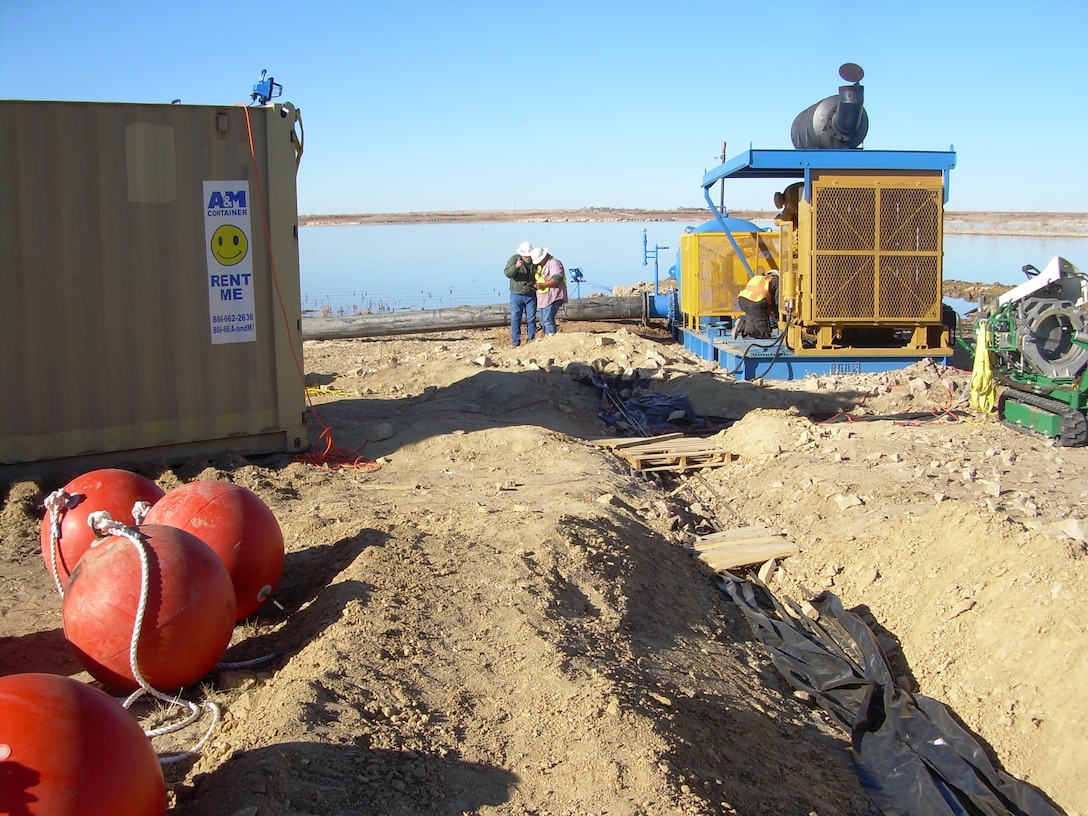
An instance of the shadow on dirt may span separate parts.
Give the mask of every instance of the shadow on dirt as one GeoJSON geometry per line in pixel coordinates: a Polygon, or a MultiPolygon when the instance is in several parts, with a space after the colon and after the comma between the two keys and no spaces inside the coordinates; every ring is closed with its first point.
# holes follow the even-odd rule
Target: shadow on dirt
{"type": "Polygon", "coordinates": [[[80,673],[83,669],[60,628],[56,628],[18,636],[0,637],[0,676],[24,673],[39,672],[69,676],[80,673]]]}
{"type": "Polygon", "coordinates": [[[639,712],[673,747],[666,759],[706,804],[728,801],[733,808],[706,812],[808,812],[817,803],[821,812],[864,812],[865,803],[845,741],[817,728],[810,711],[773,667],[736,606],[714,587],[712,574],[684,548],[670,543],[638,521],[638,511],[619,500],[614,506],[632,522],[564,518],[563,529],[571,548],[585,554],[585,563],[576,571],[533,561],[525,562],[546,582],[550,599],[546,624],[540,631],[564,657],[565,672],[575,677],[587,674],[606,677],[615,699],[609,713],[639,712]],[[600,585],[626,601],[620,622],[601,620],[600,585]],[[803,801],[775,781],[800,775],[811,780],[811,791],[803,801]],[[774,707],[792,709],[795,715],[786,718],[766,713],[768,697],[775,698],[774,707]],[[761,745],[759,757],[750,752],[753,744],[761,745]],[[693,653],[691,641],[703,644],[693,653]],[[852,799],[855,810],[843,805],[852,799]]]}
{"type": "Polygon", "coordinates": [[[313,742],[286,742],[259,749],[237,752],[215,771],[197,777],[194,789],[180,799],[171,812],[177,816],[204,816],[208,802],[215,802],[218,814],[259,813],[263,816],[284,816],[301,812],[331,814],[392,813],[427,813],[436,816],[454,816],[505,803],[518,779],[514,774],[501,768],[409,751],[396,751],[351,744],[335,745],[313,742]]]}
{"type": "Polygon", "coordinates": [[[336,577],[368,547],[382,546],[388,538],[387,534],[367,529],[356,535],[322,546],[315,546],[287,554],[282,580],[274,597],[276,603],[266,604],[257,616],[238,624],[238,632],[252,631],[253,635],[232,646],[221,662],[227,664],[249,661],[267,661],[269,665],[282,665],[327,627],[338,620],[344,608],[352,602],[367,603],[373,587],[358,581],[335,581],[336,577]],[[261,634],[262,622],[274,623],[286,616],[283,627],[261,634]]]}
{"type": "MultiPolygon", "coordinates": [[[[468,432],[517,425],[538,425],[552,431],[582,438],[633,435],[606,423],[600,416],[605,412],[600,389],[587,381],[576,382],[566,369],[512,371],[488,369],[446,387],[428,389],[425,393],[400,399],[376,398],[346,398],[319,404],[307,414],[310,439],[320,439],[323,427],[331,428],[336,444],[374,459],[394,454],[400,447],[456,431],[468,432]],[[392,435],[382,439],[373,431],[385,424],[392,435]]],[[[651,384],[654,392],[666,395],[687,394],[698,414],[738,419],[754,406],[778,409],[795,409],[803,414],[848,411],[865,397],[861,392],[806,392],[725,380],[713,373],[698,372],[651,384]]],[[[684,423],[671,428],[654,428],[653,433],[685,432],[691,423],[684,423]]]]}

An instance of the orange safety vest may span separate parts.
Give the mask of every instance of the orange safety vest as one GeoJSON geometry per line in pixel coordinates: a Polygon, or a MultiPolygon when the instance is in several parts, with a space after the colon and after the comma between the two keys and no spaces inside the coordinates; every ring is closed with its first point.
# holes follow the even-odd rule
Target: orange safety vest
{"type": "Polygon", "coordinates": [[[773,297],[770,289],[769,280],[771,276],[763,274],[759,274],[752,277],[738,295],[752,302],[766,301],[769,304],[773,302],[773,297]]]}

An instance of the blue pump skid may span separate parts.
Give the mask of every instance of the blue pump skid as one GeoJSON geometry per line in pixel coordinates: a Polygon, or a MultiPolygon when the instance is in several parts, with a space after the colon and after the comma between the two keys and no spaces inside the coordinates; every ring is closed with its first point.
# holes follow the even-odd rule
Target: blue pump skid
{"type": "Polygon", "coordinates": [[[772,339],[760,340],[733,337],[732,323],[728,320],[706,323],[697,330],[681,327],[677,322],[679,308],[676,291],[669,291],[659,295],[647,295],[643,310],[646,317],[667,320],[677,340],[689,351],[704,359],[714,362],[739,380],[765,379],[792,380],[811,376],[829,376],[847,374],[878,373],[900,369],[926,358],[946,366],[952,355],[934,354],[883,354],[873,350],[858,351],[836,350],[823,354],[795,354],[785,343],[781,333],[772,339]]]}
{"type": "Polygon", "coordinates": [[[685,348],[702,358],[713,362],[739,380],[769,379],[776,380],[795,380],[810,376],[828,376],[892,371],[908,366],[922,359],[930,359],[942,364],[948,364],[949,357],[928,355],[903,355],[857,354],[841,351],[824,354],[795,354],[777,339],[757,340],[732,337],[729,327],[709,327],[707,331],[696,331],[676,327],[677,338],[685,348]]]}

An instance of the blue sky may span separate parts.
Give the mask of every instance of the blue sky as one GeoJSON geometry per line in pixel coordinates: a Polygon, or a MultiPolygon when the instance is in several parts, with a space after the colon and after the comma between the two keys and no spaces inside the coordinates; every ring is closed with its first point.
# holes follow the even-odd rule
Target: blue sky
{"type": "MultiPolygon", "coordinates": [[[[0,98],[215,105],[247,103],[263,68],[283,86],[283,97],[302,111],[306,142],[298,183],[299,214],[543,208],[704,206],[701,176],[718,164],[723,140],[730,158],[749,147],[790,150],[790,123],[801,110],[838,90],[840,63],[861,64],[870,126],[866,149],[957,150],[948,205],[949,210],[1088,212],[1088,79],[1088,4],[1083,1],[855,3],[783,0],[764,4],[719,2],[567,2],[331,2],[209,2],[0,0],[0,98]]],[[[730,209],[770,209],[774,184],[733,180],[724,195],[730,209]]]]}

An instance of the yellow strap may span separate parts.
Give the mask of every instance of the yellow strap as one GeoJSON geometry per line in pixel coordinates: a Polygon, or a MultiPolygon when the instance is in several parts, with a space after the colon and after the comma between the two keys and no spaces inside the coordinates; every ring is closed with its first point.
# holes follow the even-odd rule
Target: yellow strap
{"type": "Polygon", "coordinates": [[[325,386],[307,386],[305,392],[307,396],[353,396],[355,395],[351,392],[340,389],[335,389],[325,386]]]}
{"type": "Polygon", "coordinates": [[[972,376],[971,380],[970,403],[972,409],[985,414],[989,414],[994,410],[997,394],[997,389],[992,374],[990,363],[990,354],[987,344],[987,324],[986,320],[980,320],[977,327],[977,339],[972,376]]]}

